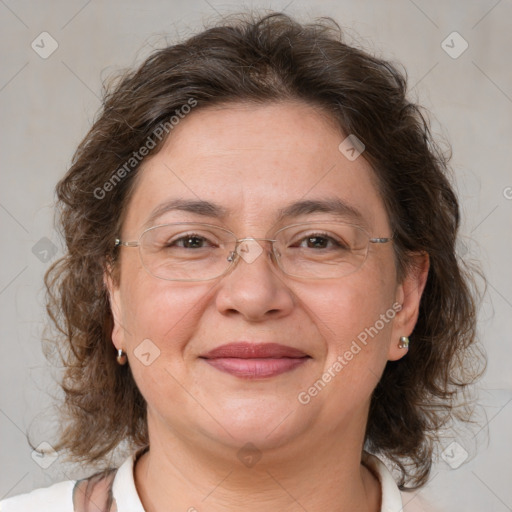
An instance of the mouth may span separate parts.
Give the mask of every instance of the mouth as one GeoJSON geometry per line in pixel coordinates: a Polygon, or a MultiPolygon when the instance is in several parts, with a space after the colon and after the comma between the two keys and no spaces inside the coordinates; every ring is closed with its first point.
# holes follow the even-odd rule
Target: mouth
{"type": "Polygon", "coordinates": [[[241,378],[250,379],[259,379],[272,377],[293,370],[312,358],[298,349],[275,343],[261,343],[237,342],[220,346],[199,357],[210,365],[219,370],[241,378]]]}

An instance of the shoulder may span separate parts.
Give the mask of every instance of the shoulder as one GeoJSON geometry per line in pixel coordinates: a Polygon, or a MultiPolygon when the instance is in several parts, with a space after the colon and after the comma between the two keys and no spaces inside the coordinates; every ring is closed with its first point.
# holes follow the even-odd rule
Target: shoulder
{"type": "Polygon", "coordinates": [[[9,498],[0,502],[0,512],[68,512],[73,511],[78,512],[87,510],[91,502],[105,510],[110,510],[113,501],[112,492],[112,484],[116,473],[116,469],[109,469],[95,474],[90,477],[80,480],[71,480],[57,483],[45,488],[39,488],[27,493],[9,498]]]}
{"type": "Polygon", "coordinates": [[[134,462],[147,448],[147,447],[129,456],[119,468],[110,468],[99,472],[85,479],[60,482],[45,488],[39,488],[27,493],[16,496],[0,501],[0,512],[82,512],[90,509],[90,504],[94,503],[94,510],[115,510],[135,512],[144,512],[142,505],[135,487],[133,474],[134,462]]]}
{"type": "Polygon", "coordinates": [[[73,506],[72,499],[73,489],[76,482],[71,480],[57,483],[45,488],[36,489],[28,493],[16,496],[0,501],[0,512],[70,512],[73,506]]]}

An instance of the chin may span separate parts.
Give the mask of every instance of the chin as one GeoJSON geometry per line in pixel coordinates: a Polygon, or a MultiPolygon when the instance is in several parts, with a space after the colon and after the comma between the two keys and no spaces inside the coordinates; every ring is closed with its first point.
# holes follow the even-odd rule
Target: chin
{"type": "Polygon", "coordinates": [[[271,403],[265,400],[237,400],[236,403],[223,404],[214,415],[225,429],[216,424],[215,435],[220,436],[219,442],[230,445],[237,449],[251,443],[261,451],[276,449],[289,443],[295,438],[308,431],[313,421],[305,416],[306,411],[304,407],[296,406],[290,400],[271,403]]]}

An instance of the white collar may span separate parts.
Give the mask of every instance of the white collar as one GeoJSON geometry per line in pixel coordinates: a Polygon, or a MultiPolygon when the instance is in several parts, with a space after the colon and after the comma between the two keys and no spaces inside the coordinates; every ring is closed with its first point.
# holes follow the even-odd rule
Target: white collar
{"type": "Polygon", "coordinates": [[[113,496],[117,505],[117,512],[145,512],[136,489],[134,478],[134,465],[137,458],[144,450],[144,448],[135,452],[129,457],[125,461],[118,469],[112,487],[113,496]]]}
{"type": "MultiPolygon", "coordinates": [[[[118,469],[113,484],[113,496],[117,504],[117,512],[145,512],[135,486],[134,475],[134,464],[136,460],[142,453],[144,448],[130,455],[118,469]]],[[[389,470],[380,459],[373,455],[363,451],[362,461],[375,475],[378,479],[381,485],[381,512],[401,512],[403,508],[400,492],[389,470]]]]}
{"type": "Polygon", "coordinates": [[[381,512],[402,512],[403,506],[400,492],[391,473],[381,460],[374,455],[366,452],[363,452],[362,462],[372,471],[378,479],[381,485],[381,512]]]}

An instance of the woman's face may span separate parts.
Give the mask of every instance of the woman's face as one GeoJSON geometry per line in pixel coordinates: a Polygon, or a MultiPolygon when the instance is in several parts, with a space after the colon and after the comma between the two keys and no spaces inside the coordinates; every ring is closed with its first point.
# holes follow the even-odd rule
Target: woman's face
{"type": "MultiPolygon", "coordinates": [[[[121,248],[119,285],[108,281],[115,320],[113,343],[126,351],[136,383],[147,402],[150,433],[168,434],[199,443],[214,441],[237,448],[251,442],[259,449],[274,448],[306,438],[305,434],[341,433],[352,423],[363,433],[370,397],[388,360],[401,358],[406,351],[397,347],[400,336],[412,333],[421,289],[418,279],[410,277],[398,284],[392,244],[370,244],[368,256],[360,270],[338,279],[308,280],[284,275],[269,257],[270,243],[260,242],[263,252],[250,262],[241,258],[233,270],[218,279],[200,282],[167,281],[150,275],[141,264],[137,248],[121,248]],[[239,342],[281,344],[308,356],[291,363],[287,371],[271,372],[267,362],[222,360],[219,365],[203,356],[222,345],[239,342]],[[253,374],[257,366],[264,375],[253,374]]],[[[270,238],[278,228],[297,222],[323,220],[354,220],[327,212],[311,212],[276,223],[278,211],[298,201],[338,199],[356,211],[372,237],[392,236],[386,212],[373,180],[371,168],[362,156],[351,161],[337,148],[346,137],[310,106],[297,103],[258,105],[237,104],[194,111],[177,124],[162,151],[144,161],[128,207],[121,235],[124,241],[137,240],[156,208],[175,199],[211,202],[227,212],[223,218],[176,209],[167,211],[150,221],[150,225],[178,222],[204,222],[225,227],[240,237],[270,238]]]]}

